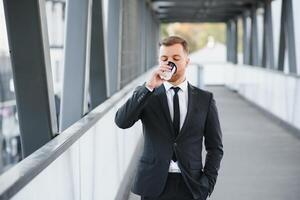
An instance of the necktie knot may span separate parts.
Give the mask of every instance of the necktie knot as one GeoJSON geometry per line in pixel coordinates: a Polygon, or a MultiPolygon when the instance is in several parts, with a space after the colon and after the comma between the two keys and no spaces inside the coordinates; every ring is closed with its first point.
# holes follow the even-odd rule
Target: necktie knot
{"type": "Polygon", "coordinates": [[[176,94],[177,94],[180,88],[178,87],[171,87],[171,89],[173,89],[175,93],[176,94]]]}

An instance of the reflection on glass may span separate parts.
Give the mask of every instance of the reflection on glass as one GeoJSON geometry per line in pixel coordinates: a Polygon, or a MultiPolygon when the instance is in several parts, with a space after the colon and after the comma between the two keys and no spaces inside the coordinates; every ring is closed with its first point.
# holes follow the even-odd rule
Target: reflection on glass
{"type": "MultiPolygon", "coordinates": [[[[53,82],[55,97],[56,111],[57,119],[59,119],[60,103],[61,95],[63,80],[63,74],[64,52],[64,39],[65,17],[65,12],[66,2],[63,0],[58,1],[56,0],[46,0],[46,12],[48,31],[50,48],[50,52],[52,72],[53,82]]],[[[59,122],[59,120],[56,121],[59,122]]]]}

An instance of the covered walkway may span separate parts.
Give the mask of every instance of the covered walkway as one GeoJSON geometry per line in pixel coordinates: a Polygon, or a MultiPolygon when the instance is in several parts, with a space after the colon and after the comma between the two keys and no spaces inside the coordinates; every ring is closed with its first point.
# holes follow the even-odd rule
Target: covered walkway
{"type": "Polygon", "coordinates": [[[131,129],[119,129],[114,121],[116,111],[132,94],[135,88],[145,82],[157,65],[157,45],[160,38],[160,28],[167,23],[179,22],[220,23],[224,28],[223,37],[227,39],[215,49],[207,49],[200,54],[192,54],[192,63],[188,66],[187,79],[195,86],[213,92],[218,107],[223,135],[224,153],[217,183],[210,199],[215,200],[300,200],[300,23],[299,0],[114,0],[0,0],[0,167],[0,200],[36,200],[131,200],[140,198],[129,191],[134,178],[136,166],[143,148],[142,122],[138,121],[131,129]],[[214,58],[223,51],[224,62],[214,58]],[[3,37],[8,46],[2,51],[3,37]]]}

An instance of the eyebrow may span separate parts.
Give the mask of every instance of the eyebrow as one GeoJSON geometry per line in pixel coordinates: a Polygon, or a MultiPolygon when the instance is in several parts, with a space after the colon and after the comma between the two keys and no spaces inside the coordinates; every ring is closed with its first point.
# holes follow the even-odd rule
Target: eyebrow
{"type": "MultiPolygon", "coordinates": [[[[176,54],[171,56],[172,57],[178,56],[181,57],[181,55],[176,54]]],[[[161,55],[163,56],[159,56],[162,57],[169,57],[165,55],[161,55]]]]}

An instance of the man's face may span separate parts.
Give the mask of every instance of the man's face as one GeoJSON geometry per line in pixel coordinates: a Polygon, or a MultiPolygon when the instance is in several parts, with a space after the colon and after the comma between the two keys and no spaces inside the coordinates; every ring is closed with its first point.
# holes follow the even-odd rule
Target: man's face
{"type": "Polygon", "coordinates": [[[170,61],[175,63],[177,67],[177,71],[176,72],[169,81],[170,82],[174,82],[179,79],[185,76],[185,71],[188,65],[189,61],[188,55],[187,54],[184,50],[182,45],[180,44],[173,44],[175,45],[167,46],[160,46],[159,57],[159,61],[160,65],[163,64],[167,64],[169,60],[170,61]]]}

